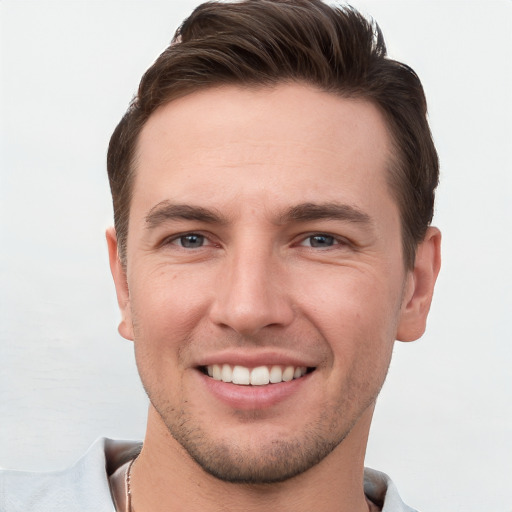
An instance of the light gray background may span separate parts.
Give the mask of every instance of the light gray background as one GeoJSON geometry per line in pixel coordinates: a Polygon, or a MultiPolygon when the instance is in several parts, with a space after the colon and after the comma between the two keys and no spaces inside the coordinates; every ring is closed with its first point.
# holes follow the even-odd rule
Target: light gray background
{"type": "MultiPolygon", "coordinates": [[[[27,1],[3,0],[1,6],[0,309],[0,466],[29,469],[55,469],[71,464],[100,435],[123,438],[142,438],[145,426],[146,400],[134,368],[131,345],[116,333],[118,316],[103,234],[112,217],[104,157],[109,136],[134,93],[141,74],[168,43],[176,27],[198,1],[27,1]]],[[[422,78],[429,101],[430,121],[443,166],[435,222],[444,232],[444,260],[427,333],[419,342],[396,345],[394,360],[376,412],[366,463],[391,474],[408,503],[425,511],[512,511],[512,358],[510,320],[512,313],[512,156],[512,3],[508,1],[352,1],[354,5],[373,15],[382,26],[391,56],[410,64],[422,78]]]]}

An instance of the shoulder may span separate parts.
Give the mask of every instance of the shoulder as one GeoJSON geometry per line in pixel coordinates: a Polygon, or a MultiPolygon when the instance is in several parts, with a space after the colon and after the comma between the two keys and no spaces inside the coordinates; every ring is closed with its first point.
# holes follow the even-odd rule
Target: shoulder
{"type": "Polygon", "coordinates": [[[369,468],[365,468],[364,477],[364,485],[365,495],[373,502],[381,508],[382,512],[418,512],[417,510],[410,507],[403,502],[394,483],[389,476],[382,472],[369,468]]]}
{"type": "Polygon", "coordinates": [[[140,445],[136,443],[114,441],[102,438],[95,442],[84,456],[67,470],[42,473],[4,470],[0,471],[0,512],[84,512],[88,511],[101,512],[115,512],[111,497],[108,479],[108,473],[124,460],[127,453],[133,453],[140,445]]]}

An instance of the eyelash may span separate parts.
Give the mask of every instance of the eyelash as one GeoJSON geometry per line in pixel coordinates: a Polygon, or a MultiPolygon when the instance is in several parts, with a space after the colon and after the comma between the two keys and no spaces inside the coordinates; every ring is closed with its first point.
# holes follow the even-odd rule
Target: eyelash
{"type": "MultiPolygon", "coordinates": [[[[305,236],[301,235],[297,243],[293,244],[310,249],[314,249],[327,250],[337,246],[343,246],[341,247],[351,246],[351,243],[345,238],[322,232],[314,232],[305,236]],[[315,238],[322,239],[320,238],[328,239],[331,245],[318,246],[310,245],[312,240],[315,238]],[[310,244],[305,244],[309,240],[310,244]]],[[[212,242],[208,235],[198,232],[185,232],[173,236],[164,240],[161,245],[175,245],[182,249],[188,250],[199,249],[208,246],[219,246],[219,244],[212,242]],[[185,247],[182,241],[188,237],[196,237],[202,239],[201,245],[197,247],[185,247]],[[178,241],[182,242],[181,244],[177,243],[178,241]]]]}
{"type": "Polygon", "coordinates": [[[163,241],[162,246],[169,245],[175,245],[181,248],[186,250],[193,249],[198,249],[204,247],[204,243],[206,241],[210,242],[206,245],[218,245],[211,242],[208,236],[199,232],[187,232],[185,233],[181,233],[168,238],[163,241]],[[199,247],[186,247],[181,244],[173,243],[182,240],[188,237],[195,237],[200,238],[204,241],[199,247]]]}
{"type": "Polygon", "coordinates": [[[319,232],[311,234],[303,238],[299,245],[305,247],[313,249],[321,249],[326,250],[338,246],[345,246],[350,245],[347,240],[328,233],[319,232]],[[321,245],[315,246],[311,244],[313,238],[322,239],[327,239],[332,245],[325,245],[322,247],[321,245]],[[310,241],[310,245],[305,245],[305,241],[310,241]]]}

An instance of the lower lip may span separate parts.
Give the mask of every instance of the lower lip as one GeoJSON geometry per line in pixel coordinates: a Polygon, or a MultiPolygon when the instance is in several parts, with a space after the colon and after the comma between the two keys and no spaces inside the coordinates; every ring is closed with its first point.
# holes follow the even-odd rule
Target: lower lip
{"type": "Polygon", "coordinates": [[[207,390],[216,398],[227,405],[235,409],[242,410],[250,410],[265,409],[273,406],[285,400],[298,392],[301,387],[309,380],[312,374],[307,374],[302,377],[286,382],[261,386],[239,385],[216,380],[198,371],[207,390]]]}

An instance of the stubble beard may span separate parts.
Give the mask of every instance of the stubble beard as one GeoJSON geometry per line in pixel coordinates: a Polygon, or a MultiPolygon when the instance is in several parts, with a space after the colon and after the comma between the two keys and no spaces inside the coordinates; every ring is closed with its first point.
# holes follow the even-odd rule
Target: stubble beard
{"type": "MultiPolygon", "coordinates": [[[[325,403],[315,418],[290,432],[264,436],[251,435],[251,429],[258,434],[258,424],[265,424],[264,413],[239,411],[239,427],[246,430],[238,440],[227,432],[216,435],[222,429],[222,425],[213,425],[205,414],[184,398],[174,403],[162,392],[161,383],[153,381],[154,375],[148,374],[147,380],[136,356],[137,364],[143,385],[151,403],[167,430],[193,461],[207,473],[224,482],[253,485],[272,484],[283,482],[306,472],[322,461],[344,441],[363,414],[374,405],[386,377],[391,357],[390,351],[384,361],[377,358],[361,372],[361,368],[352,368],[351,374],[345,381],[346,387],[337,398],[325,403]]],[[[300,418],[308,412],[299,407],[294,413],[300,418]]],[[[372,360],[368,355],[367,361],[372,360]]]]}
{"type": "Polygon", "coordinates": [[[251,448],[235,443],[211,440],[201,427],[190,428],[183,423],[177,425],[172,423],[167,425],[169,432],[199,466],[206,472],[223,481],[241,484],[271,484],[285,481],[306,471],[318,463],[325,457],[341,442],[348,432],[342,435],[340,439],[328,440],[313,427],[308,429],[301,440],[274,439],[262,444],[257,448],[251,448]]]}
{"type": "MultiPolygon", "coordinates": [[[[381,386],[361,404],[356,415],[350,404],[332,403],[325,409],[339,412],[327,420],[328,413],[314,422],[302,426],[300,431],[291,432],[286,436],[277,436],[271,439],[266,438],[253,443],[238,442],[228,435],[220,439],[214,438],[205,427],[205,418],[191,410],[189,403],[185,403],[179,411],[168,404],[164,404],[148,395],[152,404],[171,435],[194,461],[206,472],[222,481],[231,483],[255,485],[280,483],[295,477],[311,469],[335,450],[345,439],[363,412],[374,404],[381,386]],[[346,418],[341,411],[348,413],[346,418]]],[[[258,417],[251,423],[250,418],[244,421],[246,428],[257,430],[258,417]]],[[[296,411],[299,416],[304,411],[296,411]]]]}

